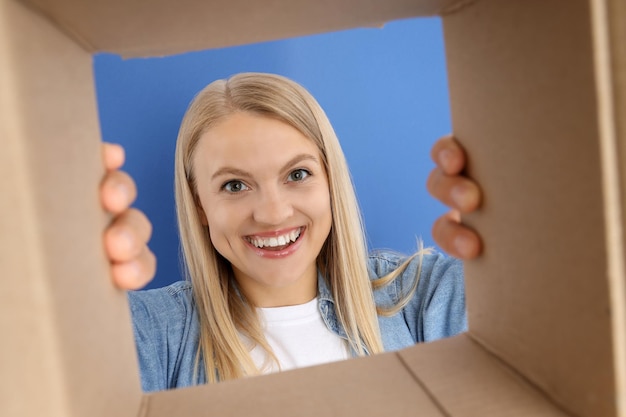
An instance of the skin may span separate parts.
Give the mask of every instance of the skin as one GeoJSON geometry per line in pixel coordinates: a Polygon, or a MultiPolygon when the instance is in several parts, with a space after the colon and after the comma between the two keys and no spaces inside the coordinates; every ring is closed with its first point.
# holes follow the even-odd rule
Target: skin
{"type": "Polygon", "coordinates": [[[135,184],[131,177],[120,170],[123,165],[125,156],[122,146],[111,144],[103,144],[103,161],[106,171],[104,178],[100,186],[100,197],[103,208],[111,214],[112,218],[104,234],[104,247],[111,264],[111,278],[115,285],[122,289],[132,290],[141,288],[148,284],[154,276],[156,271],[156,258],[149,248],[148,243],[152,230],[152,225],[144,214],[140,211],[130,207],[136,197],[136,189],[135,184]]]}
{"type": "Polygon", "coordinates": [[[275,119],[238,111],[203,134],[194,153],[193,168],[200,204],[199,211],[204,224],[208,226],[211,241],[218,252],[231,263],[235,278],[244,294],[258,307],[272,307],[302,304],[313,299],[317,292],[317,257],[330,232],[332,221],[328,180],[316,145],[293,127],[275,119]],[[297,231],[301,233],[295,241],[275,248],[254,246],[251,241],[265,241],[297,231]]]}
{"type": "MultiPolygon", "coordinates": [[[[113,283],[121,289],[132,290],[141,288],[151,281],[156,270],[156,260],[147,245],[151,232],[151,223],[140,211],[130,208],[136,196],[136,189],[133,179],[120,170],[124,161],[124,150],[118,145],[104,144],[103,155],[106,172],[100,187],[102,207],[112,215],[112,219],[104,234],[104,246],[111,263],[111,275],[113,283]]],[[[447,253],[460,259],[469,260],[478,257],[482,250],[482,243],[477,233],[460,223],[460,214],[470,212],[480,207],[481,195],[479,186],[467,178],[462,173],[466,163],[466,155],[459,143],[450,135],[438,140],[432,149],[431,156],[436,165],[428,178],[427,187],[431,195],[451,208],[450,212],[436,220],[432,231],[435,241],[447,253]]]]}
{"type": "Polygon", "coordinates": [[[431,151],[431,157],[437,166],[431,172],[427,180],[427,189],[431,195],[452,209],[452,210],[436,220],[432,230],[433,238],[442,249],[452,256],[466,260],[473,259],[480,255],[482,248],[482,243],[477,233],[461,223],[461,214],[468,213],[479,209],[481,201],[481,192],[477,184],[462,174],[466,164],[466,156],[463,149],[456,139],[451,136],[445,136],[437,141],[431,151]]]}

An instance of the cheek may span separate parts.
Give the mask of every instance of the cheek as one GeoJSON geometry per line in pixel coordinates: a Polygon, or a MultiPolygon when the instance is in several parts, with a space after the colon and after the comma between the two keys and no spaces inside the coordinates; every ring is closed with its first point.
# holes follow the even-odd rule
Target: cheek
{"type": "Polygon", "coordinates": [[[328,221],[330,224],[332,221],[332,209],[331,205],[330,196],[327,196],[323,209],[323,214],[324,216],[328,221]]]}
{"type": "Polygon", "coordinates": [[[319,222],[329,231],[332,223],[332,212],[329,192],[326,190],[319,192],[316,198],[314,198],[309,206],[311,209],[311,213],[317,220],[319,222]]]}
{"type": "Polygon", "coordinates": [[[229,225],[233,223],[232,214],[227,210],[207,209],[207,220],[209,229],[212,233],[221,231],[222,233],[225,232],[229,225]]]}
{"type": "Polygon", "coordinates": [[[228,227],[231,221],[228,217],[228,212],[216,212],[214,211],[207,214],[208,224],[209,238],[215,250],[226,259],[230,261],[231,259],[231,249],[232,231],[229,231],[228,227]]]}
{"type": "Polygon", "coordinates": [[[206,226],[208,226],[210,240],[219,252],[220,251],[220,247],[222,247],[228,233],[228,226],[233,224],[234,220],[233,216],[235,211],[225,209],[218,204],[207,204],[206,202],[202,205],[203,209],[201,213],[206,220],[206,226]]]}

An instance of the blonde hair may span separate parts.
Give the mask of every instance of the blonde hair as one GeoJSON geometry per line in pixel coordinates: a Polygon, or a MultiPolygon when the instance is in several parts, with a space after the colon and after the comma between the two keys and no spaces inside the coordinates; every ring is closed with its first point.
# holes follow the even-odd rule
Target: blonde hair
{"type": "MultiPolygon", "coordinates": [[[[229,262],[216,251],[209,237],[208,227],[203,225],[198,210],[198,200],[193,168],[194,152],[201,135],[221,120],[236,112],[249,112],[277,119],[295,128],[317,145],[328,177],[332,216],[331,231],[318,257],[318,268],[325,278],[334,298],[338,319],[345,329],[351,349],[360,356],[382,352],[383,347],[376,313],[393,314],[406,304],[408,296],[395,307],[384,311],[374,305],[372,286],[367,271],[367,251],[359,208],[345,158],[335,133],[326,115],[317,102],[303,87],[285,77],[269,74],[245,73],[236,75],[227,80],[218,80],[205,87],[195,98],[189,107],[182,122],[177,141],[175,164],[175,185],[178,221],[187,274],[192,283],[194,299],[201,324],[198,357],[203,359],[208,382],[238,378],[259,373],[249,353],[251,347],[244,339],[259,345],[275,360],[273,353],[266,341],[254,308],[237,288],[229,262]]],[[[401,268],[373,285],[379,287],[388,284],[399,274],[401,268]]],[[[417,284],[416,279],[411,292],[417,284]]]]}

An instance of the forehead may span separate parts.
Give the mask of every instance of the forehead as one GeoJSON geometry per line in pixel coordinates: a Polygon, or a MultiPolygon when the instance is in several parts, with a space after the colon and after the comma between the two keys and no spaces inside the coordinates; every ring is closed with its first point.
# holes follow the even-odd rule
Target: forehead
{"type": "Polygon", "coordinates": [[[206,169],[214,171],[226,165],[241,168],[268,167],[282,164],[299,154],[308,154],[313,156],[321,163],[320,152],[315,142],[307,137],[297,129],[287,123],[272,117],[246,112],[238,112],[228,116],[204,132],[200,137],[194,157],[194,168],[199,169],[206,169]]]}

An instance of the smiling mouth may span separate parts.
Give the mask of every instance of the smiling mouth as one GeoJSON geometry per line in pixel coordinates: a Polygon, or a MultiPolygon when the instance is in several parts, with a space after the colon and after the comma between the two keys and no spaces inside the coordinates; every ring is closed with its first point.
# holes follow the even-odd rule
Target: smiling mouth
{"type": "Polygon", "coordinates": [[[270,237],[246,236],[244,239],[256,248],[273,251],[278,251],[283,250],[297,241],[301,235],[303,229],[302,227],[278,236],[270,237]]]}

